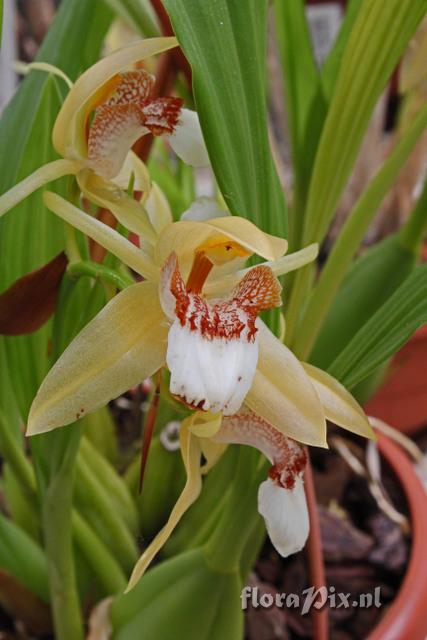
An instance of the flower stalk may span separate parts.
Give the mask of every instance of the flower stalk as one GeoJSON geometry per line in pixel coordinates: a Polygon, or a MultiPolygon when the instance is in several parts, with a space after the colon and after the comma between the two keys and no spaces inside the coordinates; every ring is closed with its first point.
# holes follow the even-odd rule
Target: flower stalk
{"type": "Polygon", "coordinates": [[[35,457],[38,464],[38,479],[42,497],[42,528],[47,559],[51,596],[51,603],[57,640],[84,640],[82,617],[77,589],[73,553],[71,521],[72,517],[72,500],[75,464],[81,433],[81,429],[76,426],[66,434],[66,444],[61,433],[46,435],[34,448],[39,444],[47,445],[46,439],[51,439],[52,447],[44,446],[44,454],[49,453],[51,457],[48,464],[48,469],[41,470],[44,461],[40,460],[43,454],[35,457]]]}

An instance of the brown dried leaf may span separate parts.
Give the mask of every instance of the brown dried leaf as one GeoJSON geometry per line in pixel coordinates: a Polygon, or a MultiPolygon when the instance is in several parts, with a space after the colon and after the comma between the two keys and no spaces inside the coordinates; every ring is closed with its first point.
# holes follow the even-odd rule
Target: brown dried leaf
{"type": "Polygon", "coordinates": [[[0,294],[0,334],[13,336],[31,333],[35,331],[47,321],[54,311],[61,281],[68,263],[66,255],[62,252],[47,264],[42,267],[23,276],[13,283],[7,290],[0,294]]]}
{"type": "Polygon", "coordinates": [[[52,620],[49,606],[41,600],[6,571],[0,570],[0,602],[3,608],[7,611],[17,620],[23,623],[26,629],[33,634],[38,635],[49,634],[52,630],[52,620]]]}

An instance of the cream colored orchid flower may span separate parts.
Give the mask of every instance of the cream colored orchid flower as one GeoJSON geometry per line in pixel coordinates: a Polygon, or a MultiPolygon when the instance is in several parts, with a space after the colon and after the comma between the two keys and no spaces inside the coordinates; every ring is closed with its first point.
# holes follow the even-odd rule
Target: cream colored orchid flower
{"type": "MultiPolygon", "coordinates": [[[[305,448],[301,444],[285,435],[287,428],[285,422],[278,428],[244,405],[236,414],[225,418],[218,414],[197,412],[182,422],[180,433],[181,452],[187,475],[186,484],[171,513],[167,523],[148,546],[135,566],[127,589],[132,589],[142,576],[155,556],[166,542],[185,512],[198,497],[202,488],[202,477],[214,466],[229,444],[249,445],[258,449],[272,464],[266,480],[261,483],[258,492],[258,511],[263,516],[271,542],[283,558],[303,549],[309,533],[309,520],[303,482],[303,475],[307,460],[305,448]],[[202,467],[201,459],[206,461],[202,467]]],[[[307,365],[303,365],[315,384],[316,393],[326,415],[336,422],[367,437],[373,437],[373,433],[362,410],[341,385],[327,374],[307,365]],[[350,413],[355,421],[349,426],[350,413]]]]}
{"type": "Polygon", "coordinates": [[[181,99],[165,97],[151,98],[154,78],[138,65],[145,59],[177,46],[176,38],[149,38],[124,48],[101,60],[83,73],[69,91],[55,121],[52,138],[54,148],[63,157],[45,165],[0,197],[0,216],[41,186],[65,175],[75,175],[82,193],[92,202],[111,211],[128,228],[152,241],[156,238],[142,203],[150,190],[149,177],[142,164],[130,150],[133,144],[142,136],[148,133],[165,136],[176,153],[186,161],[197,166],[209,163],[196,113],[181,108],[181,99]],[[137,202],[125,192],[132,172],[139,174],[140,189],[144,192],[142,202],[137,202]]]}
{"type": "Polygon", "coordinates": [[[203,213],[193,205],[180,222],[172,222],[166,201],[157,188],[150,205],[156,240],[151,245],[144,242],[141,251],[115,231],[55,194],[46,192],[45,203],[52,211],[109,250],[146,279],[117,294],[73,341],[53,367],[42,384],[30,410],[27,434],[32,435],[65,425],[102,406],[165,366],[170,369],[170,392],[198,412],[184,422],[181,432],[181,449],[188,481],[166,524],[135,567],[130,586],[136,583],[186,510],[201,492],[201,477],[217,460],[227,443],[236,442],[256,446],[272,460],[274,471],[259,490],[259,509],[265,519],[273,542],[282,554],[292,553],[304,543],[308,528],[301,475],[305,459],[302,448],[288,439],[319,446],[326,446],[326,418],[360,435],[371,437],[372,431],[359,405],[337,381],[311,365],[300,363],[288,348],[274,336],[258,317],[259,312],[279,305],[281,288],[276,277],[312,261],[317,255],[316,244],[286,257],[287,241],[264,233],[246,219],[221,214],[211,203],[199,203],[203,213]],[[254,253],[266,259],[263,264],[242,269],[242,262],[254,253]],[[202,452],[207,462],[202,470],[200,465],[202,452]],[[198,220],[188,219],[191,212],[198,220]]]}
{"type": "Polygon", "coordinates": [[[246,219],[227,215],[200,221],[182,220],[173,224],[167,211],[162,212],[155,243],[141,251],[118,233],[55,194],[47,192],[44,199],[48,208],[113,253],[146,279],[120,292],[74,340],[50,371],[33,402],[28,423],[28,434],[41,433],[72,422],[86,413],[96,410],[166,365],[171,370],[171,392],[188,405],[214,413],[236,414],[243,402],[280,431],[304,443],[325,446],[326,417],[364,434],[369,428],[357,404],[343,388],[317,369],[303,366],[285,345],[272,334],[257,316],[259,311],[280,305],[280,287],[277,277],[314,259],[318,248],[313,246],[286,257],[287,241],[264,233],[246,219]],[[246,269],[240,269],[242,259],[250,257],[254,252],[269,262],[246,269]]]}
{"type": "Polygon", "coordinates": [[[129,588],[135,585],[170,535],[184,513],[200,494],[203,474],[213,466],[229,443],[254,445],[274,463],[268,478],[259,488],[258,504],[272,542],[284,557],[302,548],[308,534],[308,518],[302,479],[306,453],[296,441],[322,446],[326,444],[326,419],[364,436],[372,437],[372,431],[360,407],[343,386],[320,369],[300,362],[268,329],[257,316],[259,311],[280,304],[280,286],[276,277],[315,259],[318,246],[312,246],[286,257],[287,241],[265,234],[247,220],[221,214],[211,202],[202,201],[184,214],[184,220],[173,224],[167,202],[157,187],[150,195],[149,211],[157,237],[153,245],[144,243],[141,251],[115,231],[53,193],[45,193],[45,204],[55,213],[112,252],[146,279],[120,292],[73,341],[48,374],[32,405],[28,422],[28,435],[41,433],[68,423],[100,407],[166,365],[171,371],[170,391],[188,405],[200,409],[183,423],[180,434],[181,451],[187,475],[186,484],[166,524],[140,558],[131,577],[129,588]],[[242,269],[242,261],[254,252],[269,260],[261,265],[242,269]],[[202,453],[207,463],[201,468],[202,453]]]}

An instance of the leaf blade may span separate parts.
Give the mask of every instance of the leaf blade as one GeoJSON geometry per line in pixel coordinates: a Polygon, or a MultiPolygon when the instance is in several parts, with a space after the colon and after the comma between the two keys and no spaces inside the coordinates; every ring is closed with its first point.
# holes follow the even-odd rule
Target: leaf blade
{"type": "Polygon", "coordinates": [[[213,3],[201,3],[196,0],[166,0],[164,3],[169,13],[175,32],[193,71],[193,88],[202,128],[214,171],[224,197],[232,213],[245,216],[271,233],[284,236],[286,229],[286,216],[284,199],[269,149],[265,92],[265,68],[267,3],[263,0],[250,0],[246,3],[230,3],[223,0],[213,3]]]}

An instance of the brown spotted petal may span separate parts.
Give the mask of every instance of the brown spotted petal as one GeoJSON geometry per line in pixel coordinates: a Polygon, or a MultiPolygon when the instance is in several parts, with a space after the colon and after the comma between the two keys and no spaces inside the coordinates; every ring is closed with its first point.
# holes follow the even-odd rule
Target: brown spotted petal
{"type": "Polygon", "coordinates": [[[262,418],[244,406],[237,414],[223,418],[220,429],[212,439],[217,442],[232,444],[242,444],[252,446],[262,452],[273,465],[269,472],[269,476],[278,486],[288,489],[294,489],[296,479],[305,469],[307,457],[304,447],[294,440],[287,437],[262,418]]]}
{"type": "Polygon", "coordinates": [[[273,464],[270,470],[268,479],[260,485],[258,495],[258,511],[264,518],[269,536],[277,551],[284,557],[292,554],[302,549],[306,541],[309,530],[309,521],[302,476],[306,463],[306,452],[300,444],[285,436],[266,421],[247,408],[243,408],[238,414],[223,419],[221,427],[212,439],[219,443],[234,443],[252,446],[260,450],[273,464]]]}
{"type": "Polygon", "coordinates": [[[232,415],[238,411],[252,383],[258,360],[258,337],[257,316],[259,312],[281,304],[279,283],[268,267],[254,267],[241,281],[228,297],[222,300],[208,301],[200,294],[188,290],[179,271],[176,255],[171,254],[162,271],[160,287],[160,299],[164,312],[173,321],[169,331],[166,361],[171,374],[170,391],[190,406],[214,413],[221,411],[226,415],[232,415]]]}
{"type": "Polygon", "coordinates": [[[178,121],[182,104],[182,99],[170,97],[149,98],[153,82],[152,77],[143,70],[118,74],[116,83],[112,83],[113,93],[95,110],[95,116],[89,130],[88,143],[88,156],[90,165],[96,173],[108,179],[114,178],[120,171],[133,144],[142,136],[150,132],[154,135],[172,134],[178,121]]]}
{"type": "Polygon", "coordinates": [[[25,275],[17,280],[5,291],[0,296],[0,333],[4,335],[20,335],[34,332],[46,322],[54,312],[61,281],[67,266],[67,259],[63,251],[47,264],[40,268],[25,275]]]}

